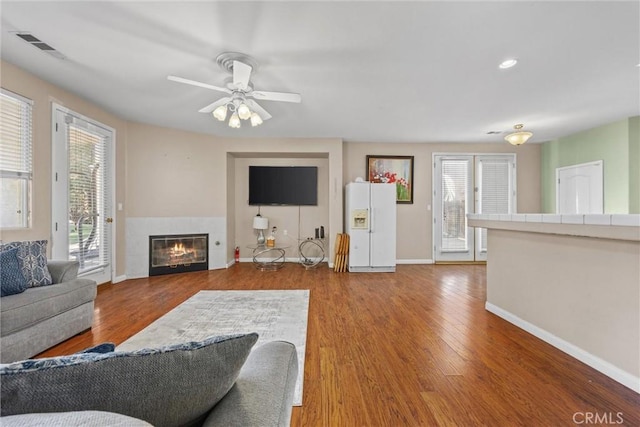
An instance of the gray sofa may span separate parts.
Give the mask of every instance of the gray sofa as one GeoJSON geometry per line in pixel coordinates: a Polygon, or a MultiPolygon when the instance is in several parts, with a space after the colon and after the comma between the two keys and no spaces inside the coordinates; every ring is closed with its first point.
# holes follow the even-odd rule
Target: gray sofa
{"type": "Polygon", "coordinates": [[[75,261],[48,261],[47,266],[54,284],[40,287],[32,287],[21,293],[2,297],[0,301],[0,362],[7,363],[31,357],[91,327],[93,321],[94,303],[97,292],[97,284],[93,280],[77,278],[79,263],[75,261]]]}
{"type": "MultiPolygon", "coordinates": [[[[289,426],[298,368],[296,348],[289,342],[273,341],[251,350],[254,341],[243,344],[244,350],[225,347],[216,349],[212,346],[198,349],[199,353],[188,350],[175,354],[151,352],[147,363],[142,362],[139,357],[108,357],[107,362],[112,364],[103,369],[95,364],[90,365],[87,378],[72,378],[79,373],[86,377],[87,371],[74,371],[72,366],[66,376],[59,377],[60,369],[26,374],[24,378],[3,377],[2,392],[16,397],[3,396],[1,412],[0,424],[4,427],[55,426],[115,426],[132,427],[153,425],[141,418],[151,419],[155,417],[155,426],[194,425],[209,427],[254,427],[289,426]],[[195,375],[202,383],[221,381],[220,377],[208,372],[208,365],[220,364],[220,355],[229,364],[229,354],[245,350],[250,353],[239,370],[239,375],[228,384],[230,388],[212,408],[205,410],[204,415],[189,423],[170,421],[177,411],[190,411],[189,406],[197,407],[202,394],[196,383],[193,397],[184,395],[181,383],[183,376],[195,375]],[[147,365],[144,380],[154,390],[145,396],[121,397],[116,389],[123,382],[104,377],[118,377],[120,371],[136,376],[136,366],[147,365]],[[63,377],[68,388],[77,388],[70,394],[56,385],[43,384],[40,374],[59,380],[63,377]],[[44,389],[33,395],[32,384],[39,384],[44,389]],[[77,407],[80,401],[94,402],[84,406],[81,411],[77,407]],[[78,387],[74,380],[87,381],[78,387]],[[106,390],[100,387],[106,384],[114,389],[106,390]],[[177,405],[175,410],[166,410],[173,404],[177,405]],[[26,404],[29,408],[29,414],[22,410],[26,404]],[[91,381],[96,379],[95,374],[106,380],[91,381]],[[193,365],[195,359],[204,365],[193,365]],[[155,372],[159,369],[162,373],[156,377],[155,372]],[[132,418],[133,413],[142,415],[132,418]],[[122,413],[115,413],[117,407],[122,413]]],[[[199,381],[191,378],[185,381],[190,385],[199,381]]],[[[131,391],[131,386],[127,384],[124,393],[131,391]]],[[[198,409],[187,417],[199,414],[198,409]]]]}

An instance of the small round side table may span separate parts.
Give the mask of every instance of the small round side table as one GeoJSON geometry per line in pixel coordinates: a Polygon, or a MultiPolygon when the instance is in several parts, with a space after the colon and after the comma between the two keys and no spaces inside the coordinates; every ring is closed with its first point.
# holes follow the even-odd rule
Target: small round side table
{"type": "Polygon", "coordinates": [[[289,247],[278,245],[271,247],[264,245],[251,245],[247,247],[252,249],[253,263],[256,268],[261,271],[272,271],[277,270],[283,267],[285,262],[285,249],[289,247]]]}
{"type": "Polygon", "coordinates": [[[301,241],[298,247],[300,258],[300,263],[307,269],[313,268],[323,262],[325,257],[324,243],[322,239],[313,239],[309,238],[301,241]]]}

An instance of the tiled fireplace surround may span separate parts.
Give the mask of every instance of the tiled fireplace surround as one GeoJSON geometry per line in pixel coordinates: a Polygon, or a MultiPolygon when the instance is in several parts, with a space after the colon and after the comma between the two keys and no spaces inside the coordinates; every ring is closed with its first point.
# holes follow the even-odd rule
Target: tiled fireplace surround
{"type": "Polygon", "coordinates": [[[126,275],[128,279],[149,277],[149,236],[153,235],[178,234],[209,234],[209,269],[226,268],[226,245],[225,241],[226,229],[226,219],[222,217],[136,217],[126,219],[126,275]]]}

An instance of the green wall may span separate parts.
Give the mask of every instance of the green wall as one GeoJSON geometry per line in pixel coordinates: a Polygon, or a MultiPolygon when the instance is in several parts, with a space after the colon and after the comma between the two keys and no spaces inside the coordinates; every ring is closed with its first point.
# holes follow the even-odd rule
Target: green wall
{"type": "Polygon", "coordinates": [[[640,207],[640,135],[640,117],[633,117],[547,142],[542,145],[542,209],[544,213],[555,213],[555,192],[556,188],[555,179],[556,168],[602,160],[604,173],[604,213],[640,213],[640,207]]]}

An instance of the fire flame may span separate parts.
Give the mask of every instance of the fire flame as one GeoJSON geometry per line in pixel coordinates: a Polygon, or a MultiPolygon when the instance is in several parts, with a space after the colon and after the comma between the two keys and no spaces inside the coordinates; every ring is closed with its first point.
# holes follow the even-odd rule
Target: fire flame
{"type": "Polygon", "coordinates": [[[172,250],[173,254],[185,254],[186,252],[184,245],[181,243],[177,243],[173,246],[172,250]]]}

